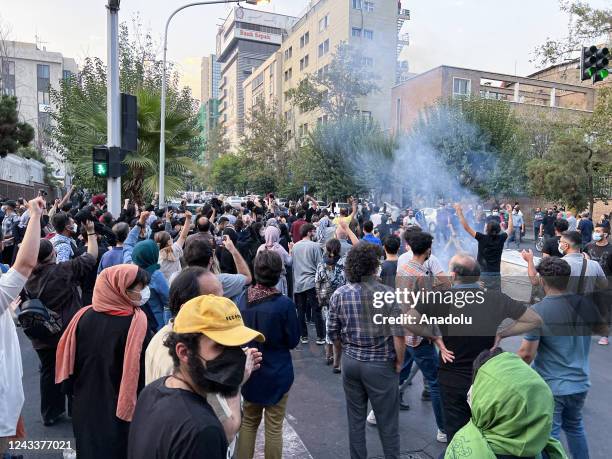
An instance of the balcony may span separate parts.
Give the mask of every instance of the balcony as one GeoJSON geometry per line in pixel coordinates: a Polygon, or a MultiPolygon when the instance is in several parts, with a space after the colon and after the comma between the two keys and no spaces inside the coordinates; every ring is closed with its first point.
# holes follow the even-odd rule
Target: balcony
{"type": "Polygon", "coordinates": [[[398,42],[400,45],[407,46],[408,46],[410,42],[409,37],[409,33],[405,33],[398,36],[398,42]]]}
{"type": "Polygon", "coordinates": [[[405,20],[410,20],[410,10],[408,9],[399,9],[398,12],[398,19],[405,20]]]}

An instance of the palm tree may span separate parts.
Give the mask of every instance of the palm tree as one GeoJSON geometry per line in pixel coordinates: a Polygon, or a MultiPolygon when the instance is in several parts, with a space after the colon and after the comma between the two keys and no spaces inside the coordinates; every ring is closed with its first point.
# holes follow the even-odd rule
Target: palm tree
{"type": "MultiPolygon", "coordinates": [[[[99,189],[103,187],[103,180],[93,178],[91,147],[106,143],[106,108],[77,89],[75,93],[71,94],[72,102],[64,105],[67,109],[55,119],[63,123],[62,129],[54,129],[55,140],[66,153],[66,157],[72,165],[76,179],[84,185],[99,189]]],[[[157,190],[159,178],[159,149],[161,102],[159,92],[146,87],[137,90],[138,110],[138,151],[128,154],[124,161],[129,172],[122,179],[123,196],[142,204],[144,196],[150,196],[157,190]]],[[[197,150],[198,134],[196,117],[184,109],[180,109],[172,98],[169,98],[166,114],[166,155],[165,184],[167,196],[171,196],[184,187],[184,177],[188,171],[194,170],[197,166],[192,157],[197,150]]]]}

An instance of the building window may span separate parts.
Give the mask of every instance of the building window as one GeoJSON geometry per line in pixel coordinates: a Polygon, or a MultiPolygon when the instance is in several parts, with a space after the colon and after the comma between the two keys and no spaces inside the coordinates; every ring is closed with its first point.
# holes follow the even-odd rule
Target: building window
{"type": "Polygon", "coordinates": [[[364,1],[363,4],[363,9],[368,12],[373,12],[374,10],[374,2],[370,1],[364,1]]]}
{"type": "Polygon", "coordinates": [[[362,8],[362,0],[352,0],[352,5],[353,9],[361,10],[362,8]]]}
{"type": "Polygon", "coordinates": [[[317,72],[317,74],[318,78],[322,78],[328,73],[329,69],[329,65],[327,63],[326,65],[320,68],[317,72]]]}
{"type": "Polygon", "coordinates": [[[453,97],[458,97],[469,96],[471,92],[471,79],[457,78],[453,77],[453,97]]]}
{"type": "Polygon", "coordinates": [[[373,62],[373,58],[369,57],[363,57],[363,65],[369,67],[373,67],[374,63],[373,62]]]}
{"type": "Polygon", "coordinates": [[[290,68],[284,72],[284,81],[289,81],[292,77],[292,68],[290,68]]]}
{"type": "Polygon", "coordinates": [[[300,70],[302,70],[309,66],[309,55],[305,55],[301,60],[300,58],[300,70]]]}
{"type": "Polygon", "coordinates": [[[322,19],[319,20],[319,32],[326,30],[329,24],[329,15],[325,15],[322,19]]]}
{"type": "Polygon", "coordinates": [[[286,49],[284,53],[285,59],[286,60],[290,59],[292,56],[292,48],[291,46],[287,49],[286,49]]]}
{"type": "Polygon", "coordinates": [[[263,72],[258,75],[252,80],[252,90],[254,90],[263,84],[264,80],[264,74],[263,72]]]}
{"type": "Polygon", "coordinates": [[[324,115],[317,118],[317,124],[325,124],[328,120],[328,115],[324,115]]]}
{"type": "Polygon", "coordinates": [[[305,34],[300,37],[300,48],[302,48],[307,45],[308,45],[309,41],[309,32],[306,32],[305,34]]]}
{"type": "Polygon", "coordinates": [[[64,81],[69,81],[72,77],[72,72],[69,70],[63,70],[62,75],[62,77],[64,81]]]}
{"type": "Polygon", "coordinates": [[[365,29],[364,28],[363,33],[364,38],[371,40],[373,40],[373,36],[374,32],[371,30],[365,29]]]}
{"type": "Polygon", "coordinates": [[[362,29],[354,27],[352,29],[352,37],[361,37],[362,31],[362,29]]]}
{"type": "Polygon", "coordinates": [[[15,62],[6,60],[2,62],[0,78],[0,82],[2,91],[2,94],[10,96],[16,96],[15,75],[15,62]]]}
{"type": "Polygon", "coordinates": [[[318,50],[318,56],[321,57],[328,53],[329,51],[329,39],[326,39],[324,42],[319,45],[318,50]]]}

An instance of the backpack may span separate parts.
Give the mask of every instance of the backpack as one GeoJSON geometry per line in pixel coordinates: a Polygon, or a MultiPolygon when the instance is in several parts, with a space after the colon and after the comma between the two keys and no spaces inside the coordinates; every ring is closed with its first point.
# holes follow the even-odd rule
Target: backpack
{"type": "MultiPolygon", "coordinates": [[[[17,318],[25,334],[32,340],[48,341],[58,336],[62,330],[62,321],[60,315],[47,308],[39,298],[32,298],[31,293],[24,288],[24,290],[29,299],[22,303],[17,318]]],[[[43,283],[38,296],[44,291],[50,276],[49,273],[43,283]]]]}

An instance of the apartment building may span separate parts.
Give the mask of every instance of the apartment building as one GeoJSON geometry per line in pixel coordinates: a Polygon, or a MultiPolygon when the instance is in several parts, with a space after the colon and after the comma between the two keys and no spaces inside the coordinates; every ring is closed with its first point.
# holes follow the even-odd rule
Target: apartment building
{"type": "Polygon", "coordinates": [[[477,70],[446,66],[440,66],[412,77],[392,88],[391,124],[393,132],[400,133],[408,131],[425,108],[432,105],[439,99],[477,95],[487,98],[505,101],[512,105],[513,109],[525,116],[536,114],[544,116],[563,116],[570,120],[577,120],[586,114],[592,113],[594,105],[595,89],[584,86],[477,70]]]}
{"type": "Polygon", "coordinates": [[[219,121],[232,147],[236,147],[243,133],[245,112],[244,105],[243,83],[245,79],[269,57],[279,49],[287,32],[298,19],[294,17],[238,7],[234,7],[217,33],[217,59],[221,64],[221,71],[219,87],[219,121]]]}
{"type": "Polygon", "coordinates": [[[221,66],[217,60],[216,55],[212,54],[202,58],[201,69],[201,94],[200,99],[201,103],[198,115],[198,123],[202,148],[200,152],[200,161],[205,164],[208,159],[206,152],[206,146],[211,130],[217,125],[219,116],[219,84],[220,80],[221,66]]]}
{"type": "Polygon", "coordinates": [[[60,155],[44,145],[45,130],[51,121],[50,114],[51,109],[50,88],[58,90],[62,79],[68,78],[78,73],[78,68],[74,59],[65,57],[59,52],[46,51],[46,47],[39,47],[38,44],[13,41],[4,41],[1,46],[0,61],[0,90],[2,94],[12,95],[17,97],[19,101],[19,114],[20,120],[29,123],[35,128],[36,134],[35,143],[52,165],[56,176],[63,180],[66,174],[64,162],[60,155]]]}
{"type": "Polygon", "coordinates": [[[326,121],[326,115],[319,110],[303,114],[297,107],[293,107],[287,95],[288,90],[296,87],[305,75],[327,72],[337,46],[344,42],[363,51],[363,68],[378,73],[378,90],[358,102],[358,114],[367,118],[373,118],[385,128],[389,128],[391,95],[391,88],[395,84],[398,73],[398,59],[400,51],[407,43],[406,34],[401,34],[402,25],[410,16],[398,0],[312,0],[306,11],[289,30],[277,54],[270,57],[245,80],[243,86],[245,107],[252,107],[261,97],[268,102],[276,98],[279,116],[284,116],[288,123],[287,137],[300,139],[318,123],[326,121]],[[276,83],[271,82],[271,75],[276,79],[276,83]]]}

